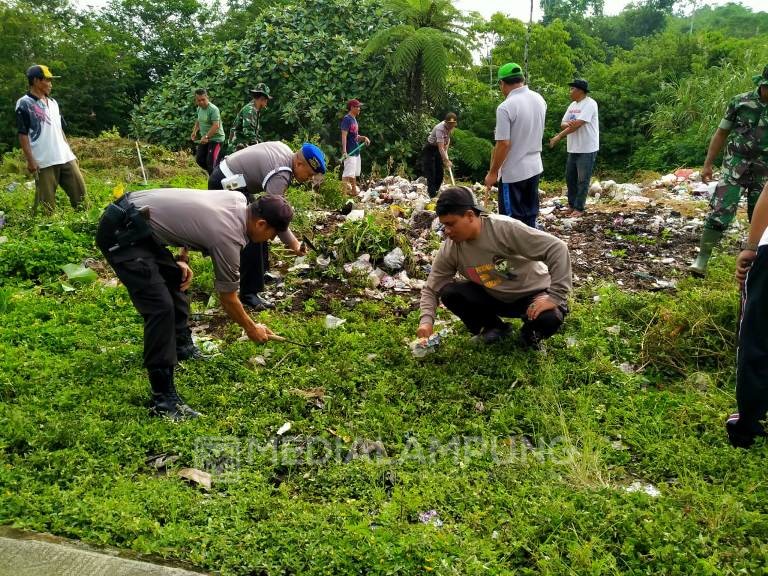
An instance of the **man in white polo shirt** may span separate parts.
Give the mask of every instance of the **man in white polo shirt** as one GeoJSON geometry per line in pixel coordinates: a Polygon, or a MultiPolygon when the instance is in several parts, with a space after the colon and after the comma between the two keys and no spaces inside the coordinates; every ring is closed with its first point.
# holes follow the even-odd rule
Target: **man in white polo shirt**
{"type": "Polygon", "coordinates": [[[33,65],[26,71],[29,87],[28,92],[16,102],[17,130],[21,147],[26,159],[28,170],[35,176],[36,190],[34,211],[40,203],[45,214],[50,215],[55,207],[55,195],[57,186],[61,186],[67,195],[73,208],[79,208],[86,191],[84,180],[80,172],[76,158],[68,144],[63,131],[64,121],[60,114],[58,104],[50,95],[54,76],[46,65],[33,65]]]}
{"type": "Polygon", "coordinates": [[[569,84],[571,102],[561,122],[561,131],[550,140],[549,144],[551,148],[557,145],[563,137],[567,137],[567,148],[566,179],[568,194],[568,214],[579,217],[583,214],[599,144],[599,131],[598,106],[594,99],[588,96],[589,89],[588,82],[583,79],[576,79],[569,84]]]}
{"type": "Polygon", "coordinates": [[[506,99],[497,108],[496,115],[495,142],[489,171],[484,182],[488,188],[498,183],[498,193],[499,213],[517,219],[534,228],[539,209],[538,184],[543,168],[541,155],[546,109],[546,104],[542,96],[526,87],[523,69],[516,63],[507,63],[498,70],[499,86],[506,99]]]}

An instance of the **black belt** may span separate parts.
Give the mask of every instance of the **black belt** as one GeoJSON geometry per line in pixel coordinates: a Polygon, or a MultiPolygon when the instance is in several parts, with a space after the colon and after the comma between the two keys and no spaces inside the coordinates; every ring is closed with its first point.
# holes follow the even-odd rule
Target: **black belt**
{"type": "Polygon", "coordinates": [[[110,253],[131,246],[148,239],[153,239],[152,232],[147,216],[140,211],[136,207],[130,200],[130,194],[124,194],[106,208],[103,217],[113,227],[116,243],[108,249],[110,253]]]}

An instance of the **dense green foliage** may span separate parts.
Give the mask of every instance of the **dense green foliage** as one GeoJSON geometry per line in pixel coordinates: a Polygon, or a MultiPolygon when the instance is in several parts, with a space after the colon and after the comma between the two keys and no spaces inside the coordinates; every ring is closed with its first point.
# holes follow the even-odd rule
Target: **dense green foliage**
{"type": "MultiPolygon", "coordinates": [[[[61,209],[55,224],[29,217],[30,191],[20,182],[17,159],[6,158],[0,178],[7,242],[0,244],[0,262],[30,262],[0,270],[0,522],[190,563],[221,575],[282,574],[692,574],[760,573],[768,560],[764,441],[747,453],[728,447],[721,421],[732,405],[735,305],[731,255],[717,254],[709,282],[684,280],[676,293],[629,293],[598,283],[579,290],[564,329],[538,353],[520,351],[513,343],[482,349],[468,347],[468,333],[456,324],[435,355],[415,360],[404,343],[412,337],[418,322],[417,303],[395,293],[378,302],[348,283],[336,294],[319,286],[300,297],[290,290],[276,310],[259,316],[275,330],[303,342],[321,341],[319,350],[274,343],[262,347],[238,340],[241,330],[204,311],[212,287],[211,262],[194,254],[193,309],[220,341],[220,354],[206,362],[184,362],[176,379],[181,392],[205,417],[177,424],[147,416],[147,378],[141,367],[142,326],[124,288],[102,280],[66,291],[60,264],[98,256],[92,240],[98,214],[136,161],[124,153],[131,145],[108,135],[91,148],[78,148],[86,169],[91,206],[84,214],[61,209]],[[201,467],[214,473],[210,492],[184,482],[176,473],[185,466],[201,467]],[[651,483],[661,491],[658,497],[626,490],[635,481],[651,483]],[[322,327],[326,312],[348,320],[335,331],[322,327]],[[151,457],[164,454],[179,458],[165,469],[155,470],[151,457]],[[443,524],[423,523],[419,516],[433,509],[443,524]],[[275,432],[289,420],[293,430],[279,438],[275,432]],[[322,387],[322,401],[301,394],[322,387]],[[620,369],[623,362],[645,368],[635,373],[620,369]]],[[[190,157],[179,156],[176,171],[155,172],[174,156],[153,148],[146,153],[154,185],[205,183],[190,157]]],[[[364,248],[391,247],[391,223],[367,221],[337,230],[327,241],[360,242],[362,227],[377,228],[364,248]]],[[[305,209],[321,207],[319,197],[291,188],[292,203],[305,209]]]]}
{"type": "MultiPolygon", "coordinates": [[[[664,0],[642,0],[630,4],[617,16],[604,16],[602,0],[549,0],[541,3],[545,17],[528,31],[528,24],[497,14],[486,20],[476,14],[460,15],[448,0],[413,2],[409,0],[322,0],[310,6],[293,1],[225,0],[209,5],[199,0],[113,0],[101,11],[78,12],[65,0],[0,0],[0,47],[7,56],[0,65],[5,79],[0,94],[9,104],[25,91],[24,68],[35,60],[48,63],[62,78],[55,81],[54,96],[59,99],[71,134],[93,135],[110,128],[177,148],[186,146],[194,114],[192,91],[201,85],[209,88],[227,127],[248,97],[247,88],[260,80],[269,83],[275,96],[263,120],[266,136],[294,141],[312,136],[337,160],[339,123],[347,98],[358,97],[367,104],[360,119],[362,131],[373,139],[364,168],[404,165],[409,173],[418,172],[418,156],[427,130],[449,110],[458,111],[463,142],[456,145],[467,158],[455,157],[458,174],[475,179],[483,177],[483,163],[477,157],[491,145],[495,108],[501,99],[493,74],[507,60],[522,62],[528,41],[528,81],[548,102],[546,139],[556,132],[568,100],[566,84],[576,75],[589,79],[600,108],[602,145],[597,170],[662,170],[701,163],[710,137],[729,97],[751,88],[750,78],[768,62],[768,12],[755,13],[735,3],[714,7],[664,0]],[[467,51],[483,46],[483,62],[470,63],[467,51]]],[[[11,105],[0,110],[0,151],[16,145],[11,105]]],[[[564,146],[543,153],[546,177],[562,174],[564,146]]]]}

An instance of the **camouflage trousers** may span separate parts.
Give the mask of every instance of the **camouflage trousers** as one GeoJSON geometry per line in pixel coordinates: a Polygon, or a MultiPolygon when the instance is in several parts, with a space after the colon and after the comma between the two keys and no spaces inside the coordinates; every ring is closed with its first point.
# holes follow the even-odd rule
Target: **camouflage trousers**
{"type": "Polygon", "coordinates": [[[711,229],[723,232],[727,230],[734,219],[741,196],[745,191],[747,195],[748,217],[751,222],[753,210],[763,188],[768,181],[768,166],[760,162],[732,158],[730,162],[725,164],[722,174],[710,201],[710,211],[706,220],[705,226],[711,229]]]}

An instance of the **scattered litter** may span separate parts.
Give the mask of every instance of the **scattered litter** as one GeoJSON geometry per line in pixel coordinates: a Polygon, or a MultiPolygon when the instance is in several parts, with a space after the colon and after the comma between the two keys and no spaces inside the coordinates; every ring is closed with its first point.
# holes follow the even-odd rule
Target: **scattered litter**
{"type": "Polygon", "coordinates": [[[433,509],[425,512],[419,513],[419,521],[424,524],[430,524],[438,528],[443,526],[443,521],[439,517],[437,511],[433,509]]]}
{"type": "Polygon", "coordinates": [[[622,372],[626,374],[632,374],[636,372],[637,368],[633,365],[630,363],[626,362],[619,364],[619,367],[622,372]]]}
{"type": "Polygon", "coordinates": [[[339,318],[329,314],[327,314],[325,318],[325,325],[326,329],[333,329],[337,328],[347,321],[345,319],[339,318]]]}
{"type": "Polygon", "coordinates": [[[258,365],[259,366],[266,366],[267,362],[265,358],[261,355],[257,355],[249,359],[249,363],[254,366],[258,365]]]}
{"type": "Polygon", "coordinates": [[[651,484],[643,482],[636,480],[628,486],[624,488],[625,491],[631,493],[642,492],[652,497],[659,497],[661,494],[660,490],[651,484]]]}
{"type": "Polygon", "coordinates": [[[317,387],[304,390],[302,389],[293,388],[289,390],[290,393],[303,398],[316,407],[321,409],[324,408],[325,388],[321,387],[317,387]]]}
{"type": "Polygon", "coordinates": [[[349,212],[345,217],[347,221],[353,221],[362,220],[365,216],[365,211],[361,209],[354,209],[349,212]]]}
{"type": "Polygon", "coordinates": [[[306,261],[306,256],[300,256],[295,259],[294,265],[288,268],[288,272],[298,272],[311,269],[311,265],[306,261]]]}
{"type": "Polygon", "coordinates": [[[329,266],[331,261],[331,258],[327,256],[317,256],[316,260],[316,264],[320,267],[325,268],[329,266]]]}
{"type": "Polygon", "coordinates": [[[201,337],[193,334],[192,337],[195,344],[205,355],[215,355],[220,353],[220,349],[221,341],[207,336],[203,336],[201,337]]]}
{"type": "Polygon", "coordinates": [[[0,211],[0,228],[3,228],[5,225],[6,221],[6,217],[4,211],[0,211]]]}
{"type": "Polygon", "coordinates": [[[440,333],[434,333],[427,338],[419,338],[411,342],[409,345],[412,355],[417,358],[422,358],[431,353],[435,352],[441,341],[441,337],[440,333]]]}
{"type": "Polygon", "coordinates": [[[8,241],[8,237],[6,236],[0,236],[0,244],[2,244],[8,241]]]}
{"type": "Polygon", "coordinates": [[[291,430],[292,426],[291,422],[289,421],[290,422],[286,422],[277,430],[276,435],[278,436],[282,436],[286,433],[291,430]]]}
{"type": "Polygon", "coordinates": [[[621,331],[621,329],[619,325],[615,325],[608,327],[604,330],[610,334],[614,335],[618,335],[621,331]]]}
{"type": "Polygon", "coordinates": [[[343,268],[347,274],[351,274],[355,273],[360,274],[367,274],[373,270],[370,260],[370,254],[363,254],[353,262],[345,264],[343,268]]]}
{"type": "Polygon", "coordinates": [[[167,471],[167,467],[180,459],[180,455],[175,454],[164,453],[148,456],[145,460],[145,464],[149,467],[153,469],[158,473],[164,473],[167,471]]]}
{"type": "Polygon", "coordinates": [[[399,270],[403,265],[405,261],[405,255],[400,247],[397,247],[384,256],[384,265],[391,270],[399,270]]]}
{"type": "Polygon", "coordinates": [[[178,471],[178,476],[188,481],[193,484],[201,487],[209,491],[211,487],[211,474],[195,468],[183,468],[178,471]]]}
{"type": "Polygon", "coordinates": [[[385,272],[379,268],[375,268],[377,269],[371,271],[368,275],[368,285],[372,288],[376,288],[380,285],[383,278],[387,276],[385,272]]]}

